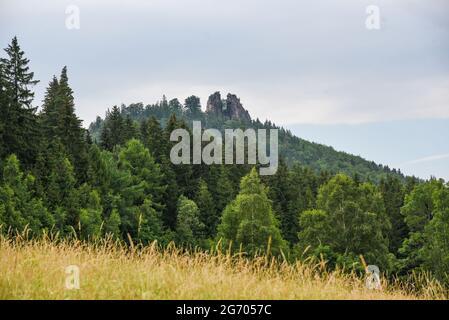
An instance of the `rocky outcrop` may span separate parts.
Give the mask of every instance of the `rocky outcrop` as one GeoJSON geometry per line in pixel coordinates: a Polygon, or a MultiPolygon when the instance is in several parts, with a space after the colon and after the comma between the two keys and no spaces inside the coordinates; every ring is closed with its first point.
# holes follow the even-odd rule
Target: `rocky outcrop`
{"type": "Polygon", "coordinates": [[[223,111],[222,112],[223,107],[223,103],[222,101],[220,92],[215,92],[215,93],[209,96],[206,107],[206,113],[210,114],[211,115],[222,115],[223,111]]]}
{"type": "Polygon", "coordinates": [[[222,100],[220,92],[216,92],[210,96],[209,96],[206,108],[206,112],[209,114],[223,117],[224,119],[231,120],[239,120],[249,122],[251,118],[248,111],[244,108],[239,99],[236,95],[228,93],[226,100],[222,100]]]}

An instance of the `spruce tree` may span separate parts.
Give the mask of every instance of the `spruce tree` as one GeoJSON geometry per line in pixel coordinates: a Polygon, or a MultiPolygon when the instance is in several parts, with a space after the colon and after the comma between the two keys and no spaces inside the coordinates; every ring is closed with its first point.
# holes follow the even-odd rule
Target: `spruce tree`
{"type": "Polygon", "coordinates": [[[51,141],[55,137],[59,137],[58,120],[58,113],[57,98],[59,87],[59,82],[55,75],[52,79],[47,88],[44,99],[41,113],[39,115],[43,132],[43,136],[47,141],[51,141]]]}
{"type": "Polygon", "coordinates": [[[212,197],[204,180],[200,179],[199,184],[198,190],[196,195],[195,200],[200,212],[199,216],[201,221],[205,226],[205,236],[212,238],[216,235],[216,228],[219,221],[219,217],[216,212],[215,205],[212,197]]]}
{"type": "Polygon", "coordinates": [[[186,114],[189,119],[200,120],[202,120],[202,116],[200,100],[199,97],[195,96],[189,96],[189,97],[185,99],[185,104],[186,114]]]}
{"type": "Polygon", "coordinates": [[[236,193],[234,188],[228,176],[228,172],[225,165],[220,165],[218,168],[219,173],[217,179],[210,184],[215,188],[212,191],[215,200],[216,208],[217,212],[221,213],[224,209],[233,199],[236,193]]]}
{"type": "Polygon", "coordinates": [[[404,221],[404,218],[401,213],[401,207],[403,206],[405,197],[403,185],[399,179],[388,175],[385,179],[381,179],[379,186],[379,189],[382,195],[386,212],[391,222],[392,226],[389,233],[389,247],[391,252],[396,254],[398,249],[401,247],[402,242],[406,237],[408,233],[407,227],[404,221]]]}
{"type": "Polygon", "coordinates": [[[289,171],[285,162],[281,157],[277,172],[273,175],[266,177],[267,185],[269,189],[269,196],[273,203],[273,208],[276,215],[280,222],[283,237],[290,242],[295,240],[297,237],[296,232],[292,230],[296,224],[296,215],[289,215],[289,193],[290,189],[289,180],[289,171]]]}
{"type": "Polygon", "coordinates": [[[284,237],[292,244],[295,244],[298,240],[297,235],[300,230],[298,223],[298,212],[301,212],[315,208],[315,203],[318,186],[318,178],[311,169],[303,167],[295,163],[289,173],[287,184],[286,197],[288,200],[287,210],[283,216],[281,222],[282,229],[284,237]]]}
{"type": "Polygon", "coordinates": [[[82,127],[82,121],[76,116],[73,92],[68,83],[67,68],[66,66],[62,70],[59,82],[56,99],[56,104],[58,109],[57,116],[57,130],[59,139],[63,144],[74,167],[76,176],[79,183],[85,182],[87,178],[87,169],[88,165],[87,161],[87,146],[85,138],[85,131],[82,127]]]}
{"type": "Polygon", "coordinates": [[[142,140],[144,144],[150,151],[152,155],[158,163],[163,163],[163,158],[167,158],[169,155],[169,141],[164,133],[163,129],[161,128],[160,124],[155,117],[151,117],[151,118],[143,122],[141,128],[141,132],[142,140]]]}
{"type": "Polygon", "coordinates": [[[34,73],[29,71],[28,60],[25,56],[19,45],[16,37],[14,37],[11,43],[5,50],[7,57],[0,59],[0,80],[2,87],[0,95],[1,102],[0,107],[0,127],[3,147],[0,151],[0,156],[4,157],[10,154],[16,154],[26,168],[30,168],[34,162],[38,153],[39,143],[39,135],[40,131],[37,123],[36,108],[31,105],[35,94],[31,90],[32,86],[36,85],[38,81],[34,79],[34,73]]]}
{"type": "MultiPolygon", "coordinates": [[[[175,174],[179,193],[184,195],[190,199],[194,197],[195,193],[195,178],[193,174],[192,166],[189,164],[183,164],[175,165],[170,163],[172,169],[175,174]]],[[[172,131],[179,128],[185,129],[189,131],[187,125],[181,120],[179,121],[173,113],[169,119],[165,131],[165,137],[166,141],[170,141],[170,136],[172,131]]],[[[177,142],[170,142],[169,147],[170,149],[177,142]]]]}
{"type": "Polygon", "coordinates": [[[123,136],[122,138],[123,142],[126,142],[130,140],[138,137],[138,129],[136,126],[136,125],[129,115],[127,115],[123,124],[123,136]]]}
{"type": "Polygon", "coordinates": [[[107,150],[112,151],[115,146],[123,144],[124,142],[123,136],[124,120],[121,114],[120,109],[115,105],[110,112],[108,110],[103,126],[101,133],[101,138],[100,136],[101,143],[100,143],[103,148],[107,150]]]}

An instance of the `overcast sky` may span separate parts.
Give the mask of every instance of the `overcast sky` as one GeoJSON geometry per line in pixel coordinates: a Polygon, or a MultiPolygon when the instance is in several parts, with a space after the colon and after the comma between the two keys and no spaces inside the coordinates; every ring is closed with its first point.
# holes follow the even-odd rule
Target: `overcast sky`
{"type": "Polygon", "coordinates": [[[431,174],[449,179],[449,85],[449,1],[445,0],[319,0],[309,1],[287,0],[209,0],[89,1],[45,1],[0,0],[0,45],[4,48],[15,34],[31,62],[31,68],[41,82],[36,88],[36,104],[40,105],[45,88],[53,74],[58,74],[64,65],[68,65],[69,79],[75,94],[78,115],[84,120],[86,125],[112,105],[133,102],[153,103],[164,94],[169,98],[177,97],[181,100],[192,94],[200,96],[204,107],[208,96],[215,91],[236,93],[253,117],[268,118],[281,125],[288,126],[298,135],[402,169],[407,173],[427,177],[431,174]],[[378,5],[380,16],[380,30],[368,30],[365,25],[368,5],[378,5]],[[67,5],[77,5],[80,13],[80,29],[66,29],[67,5]],[[441,139],[441,134],[448,134],[446,139],[441,139]]]}

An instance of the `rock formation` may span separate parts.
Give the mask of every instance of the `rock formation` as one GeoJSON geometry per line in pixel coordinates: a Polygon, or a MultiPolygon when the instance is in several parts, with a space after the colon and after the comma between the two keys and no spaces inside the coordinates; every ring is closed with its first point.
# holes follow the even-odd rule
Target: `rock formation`
{"type": "Polygon", "coordinates": [[[206,108],[206,112],[211,115],[220,116],[227,120],[239,120],[247,122],[251,120],[249,113],[242,105],[239,98],[236,95],[228,93],[226,100],[222,100],[220,92],[216,92],[210,96],[209,96],[206,108]]]}

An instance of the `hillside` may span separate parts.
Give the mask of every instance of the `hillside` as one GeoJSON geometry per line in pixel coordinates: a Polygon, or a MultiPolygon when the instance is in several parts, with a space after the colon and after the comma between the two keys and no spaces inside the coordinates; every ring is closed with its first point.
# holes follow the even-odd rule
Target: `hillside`
{"type": "MultiPolygon", "coordinates": [[[[258,119],[252,119],[248,110],[245,109],[236,95],[228,94],[226,100],[222,98],[219,92],[215,92],[208,99],[205,113],[201,109],[198,98],[194,96],[187,98],[183,106],[177,98],[169,101],[164,98],[159,102],[145,106],[141,103],[133,103],[127,106],[123,104],[120,109],[123,116],[135,121],[137,126],[143,120],[154,117],[164,126],[171,114],[175,114],[178,118],[183,119],[190,127],[193,120],[201,120],[204,128],[216,128],[222,130],[226,128],[279,128],[279,140],[280,156],[290,165],[296,162],[318,171],[327,171],[333,174],[341,172],[352,176],[357,175],[362,179],[377,182],[387,175],[393,175],[401,179],[405,178],[400,171],[348,153],[336,150],[332,147],[308,141],[294,135],[288,130],[273,123],[269,120],[262,122],[258,119]]],[[[100,142],[100,134],[104,119],[97,117],[96,121],[90,124],[89,130],[93,138],[100,142]]]]}

